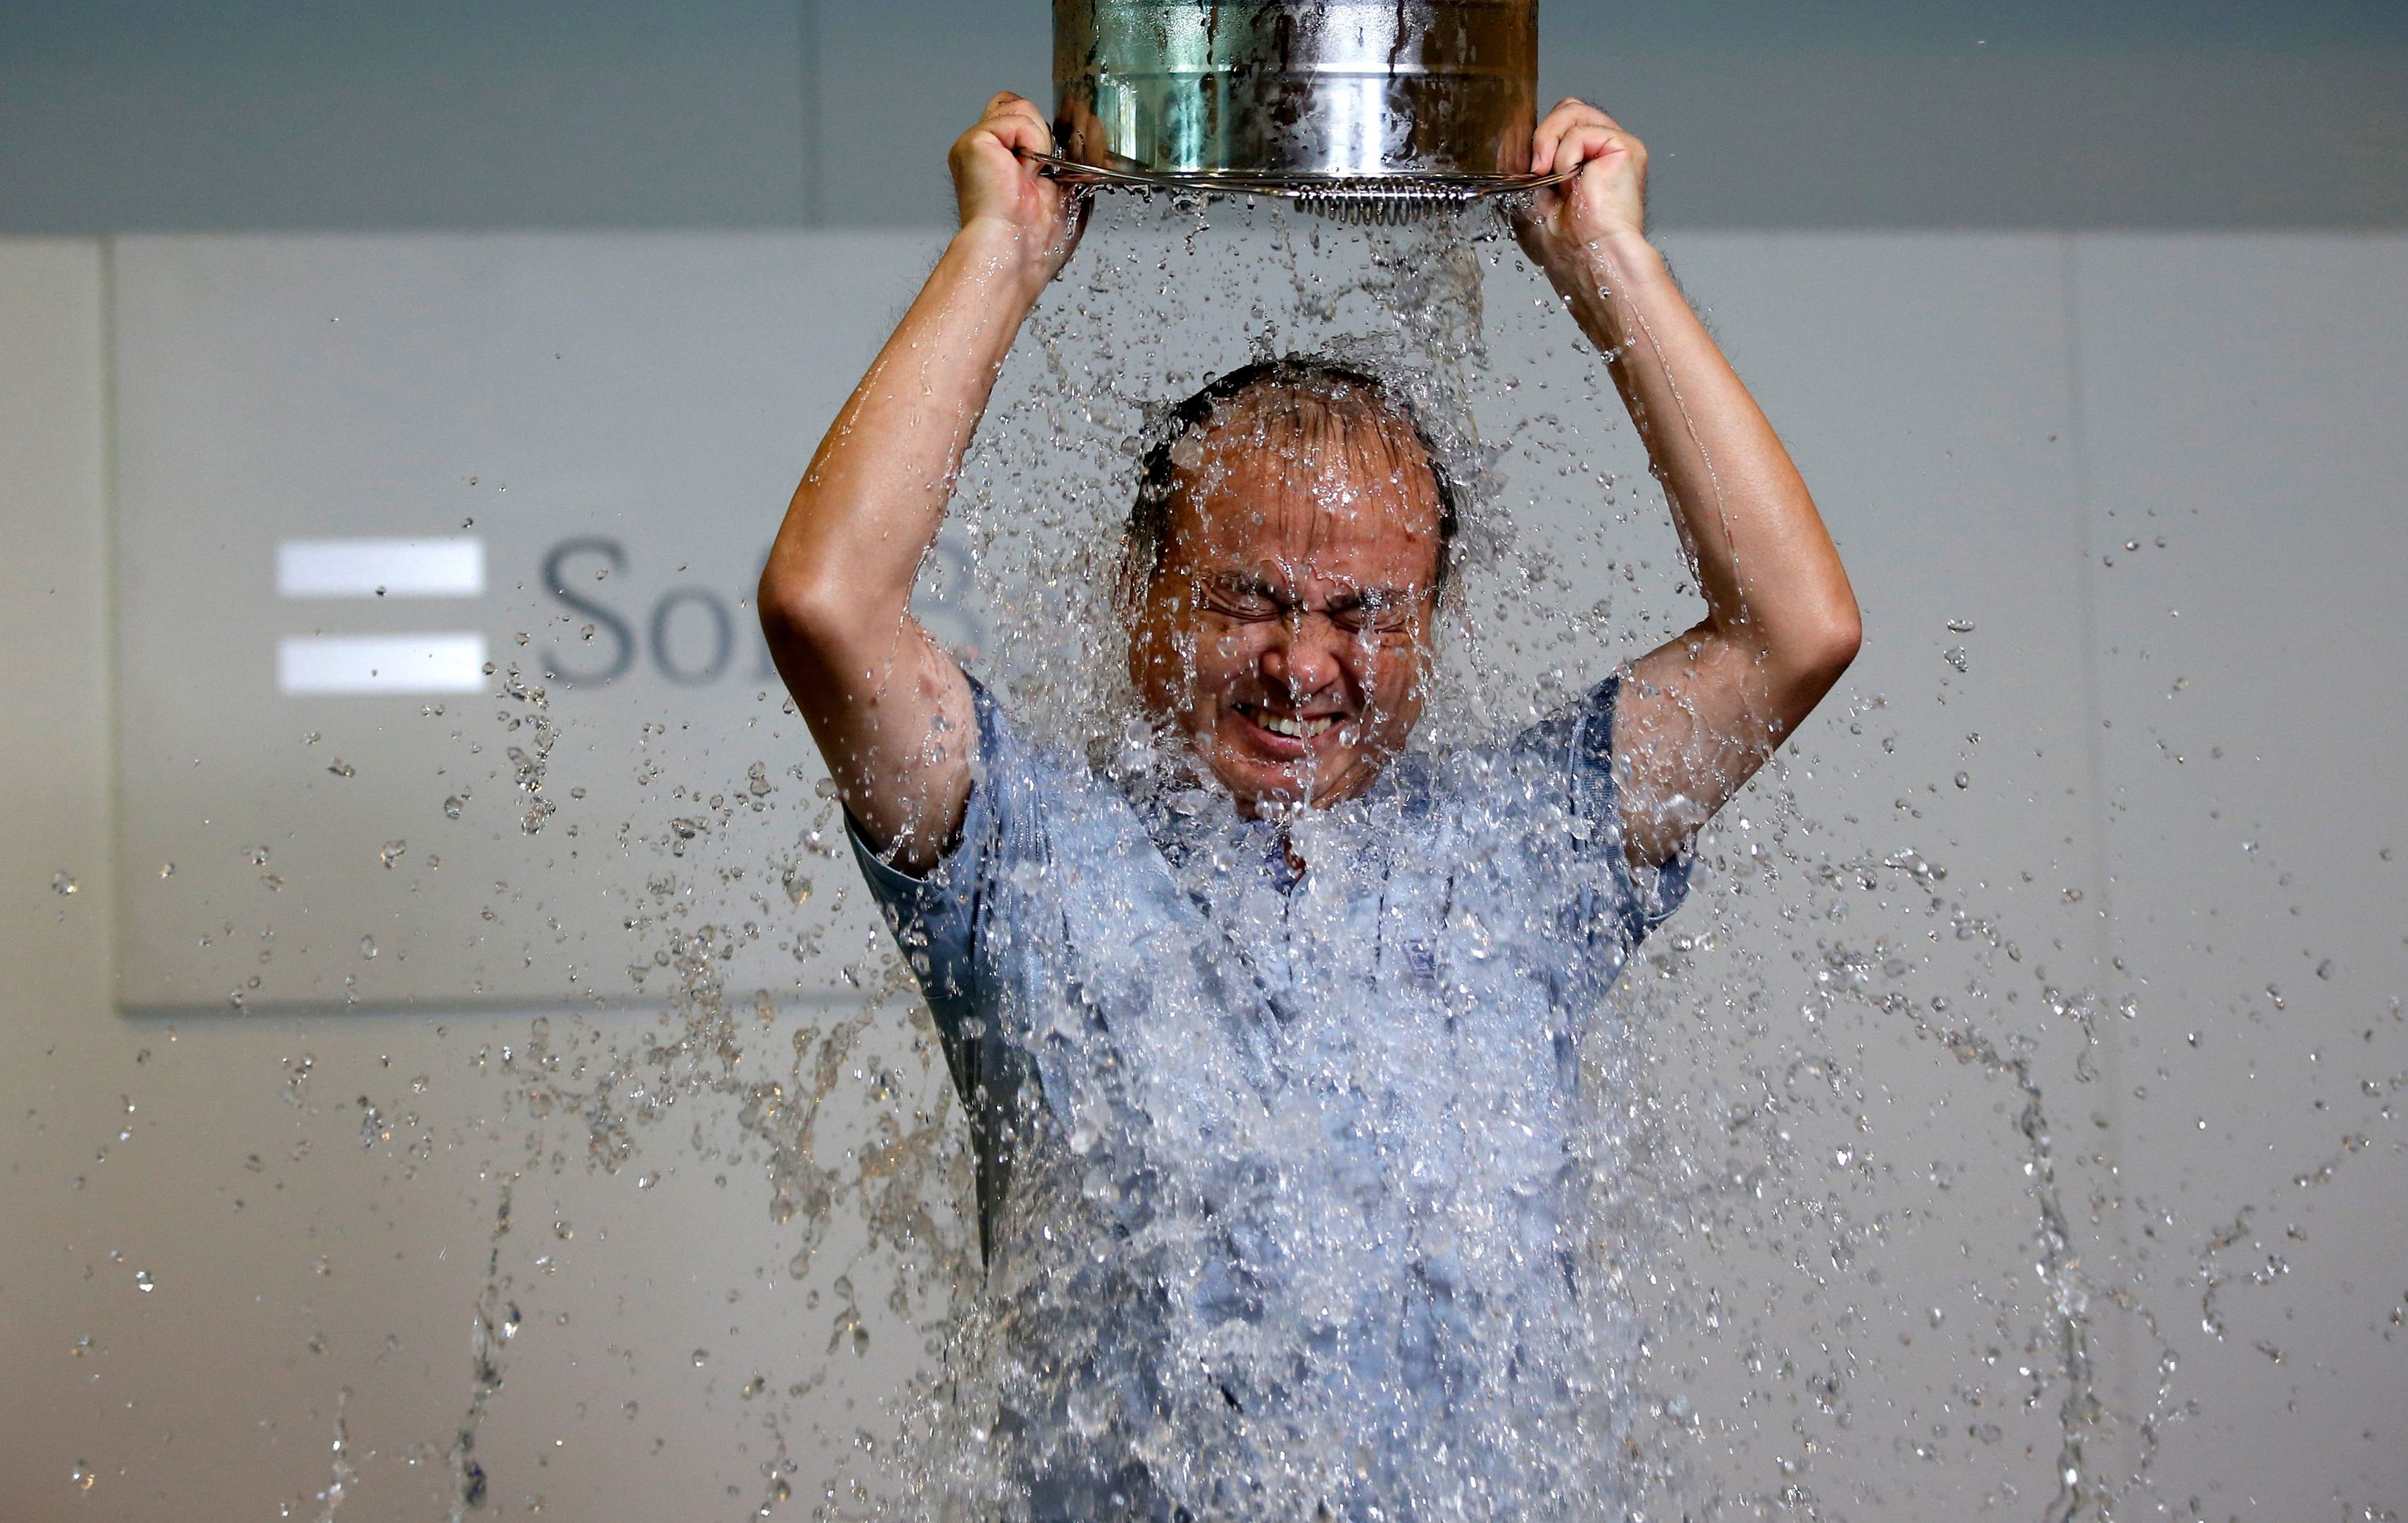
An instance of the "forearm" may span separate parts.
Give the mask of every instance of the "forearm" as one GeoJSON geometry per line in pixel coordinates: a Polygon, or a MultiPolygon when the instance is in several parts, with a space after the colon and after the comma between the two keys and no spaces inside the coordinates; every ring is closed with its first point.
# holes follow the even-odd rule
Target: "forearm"
{"type": "Polygon", "coordinates": [[[832,647],[835,658],[867,640],[889,641],[905,616],[916,570],[938,532],[962,463],[1007,353],[1043,283],[1033,279],[1010,235],[979,223],[957,234],[904,319],[840,412],[796,489],[764,572],[763,608],[773,636],[832,647]]]}
{"type": "Polygon", "coordinates": [[[1637,235],[1586,245],[1578,270],[1557,281],[1576,320],[1603,354],[1665,493],[1708,610],[1699,633],[1735,644],[1774,670],[1765,674],[1774,680],[1845,662],[1841,645],[1853,651],[1855,606],[1841,562],[1799,474],[1769,421],[1678,288],[1659,253],[1637,235]]]}

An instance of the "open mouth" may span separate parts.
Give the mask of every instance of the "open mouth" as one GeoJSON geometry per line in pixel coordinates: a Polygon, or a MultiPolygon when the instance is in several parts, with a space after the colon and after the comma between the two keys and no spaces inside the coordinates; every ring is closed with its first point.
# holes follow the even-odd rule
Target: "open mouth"
{"type": "Polygon", "coordinates": [[[1295,740],[1310,741],[1317,738],[1338,725],[1343,717],[1339,715],[1297,716],[1282,715],[1251,705],[1238,705],[1238,712],[1252,722],[1273,734],[1295,740]]]}

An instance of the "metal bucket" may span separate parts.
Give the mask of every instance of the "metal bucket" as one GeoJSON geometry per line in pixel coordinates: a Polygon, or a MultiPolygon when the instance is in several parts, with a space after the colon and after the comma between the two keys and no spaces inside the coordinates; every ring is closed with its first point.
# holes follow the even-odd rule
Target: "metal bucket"
{"type": "Polygon", "coordinates": [[[1466,194],[1526,186],[1537,95],[1536,0],[1054,0],[1057,150],[1065,173],[1083,167],[1098,181],[1311,194],[1316,188],[1448,185],[1466,194]]]}

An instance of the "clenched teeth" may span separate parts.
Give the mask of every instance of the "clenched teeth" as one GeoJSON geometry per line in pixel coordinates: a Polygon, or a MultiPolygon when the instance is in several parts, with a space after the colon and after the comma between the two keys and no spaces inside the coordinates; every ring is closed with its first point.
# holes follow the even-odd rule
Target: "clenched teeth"
{"type": "Polygon", "coordinates": [[[1249,711],[1249,717],[1271,733],[1291,738],[1312,739],[1326,733],[1339,721],[1333,715],[1301,719],[1286,718],[1260,711],[1249,711]]]}

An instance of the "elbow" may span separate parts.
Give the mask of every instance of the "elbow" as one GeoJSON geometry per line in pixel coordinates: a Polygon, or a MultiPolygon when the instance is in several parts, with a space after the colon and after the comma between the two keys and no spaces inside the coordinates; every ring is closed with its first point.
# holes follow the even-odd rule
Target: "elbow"
{"type": "Polygon", "coordinates": [[[1851,592],[1843,589],[1792,632],[1785,644],[1786,665],[1799,688],[1810,690],[1817,699],[1834,686],[1858,655],[1862,641],[1862,615],[1851,592]]]}
{"type": "Polygon", "coordinates": [[[788,553],[774,550],[763,571],[757,589],[757,605],[764,633],[774,652],[825,649],[841,641],[847,598],[826,568],[788,553]]]}
{"type": "Polygon", "coordinates": [[[1817,665],[1835,682],[1853,662],[1862,647],[1862,614],[1852,594],[1843,593],[1838,604],[1822,619],[1815,644],[1817,665]]]}

